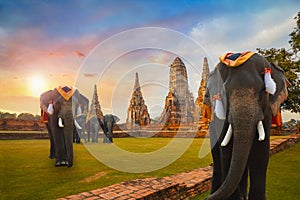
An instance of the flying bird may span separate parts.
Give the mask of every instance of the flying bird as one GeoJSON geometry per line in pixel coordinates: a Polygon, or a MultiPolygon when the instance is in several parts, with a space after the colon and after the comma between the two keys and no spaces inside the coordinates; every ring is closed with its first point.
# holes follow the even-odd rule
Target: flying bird
{"type": "Polygon", "coordinates": [[[75,51],[76,54],[79,58],[84,57],[85,57],[85,54],[79,51],[75,51]]]}

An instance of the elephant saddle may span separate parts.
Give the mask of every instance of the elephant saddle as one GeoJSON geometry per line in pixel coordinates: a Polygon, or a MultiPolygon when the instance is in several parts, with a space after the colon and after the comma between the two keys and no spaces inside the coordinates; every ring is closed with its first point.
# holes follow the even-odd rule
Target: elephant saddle
{"type": "Polygon", "coordinates": [[[62,87],[60,86],[56,88],[60,95],[67,101],[70,99],[76,90],[77,89],[72,88],[74,87],[68,87],[66,86],[62,87]]]}
{"type": "Polygon", "coordinates": [[[237,67],[247,61],[250,57],[254,55],[256,53],[249,51],[241,53],[227,53],[219,57],[220,62],[224,63],[225,64],[229,67],[237,67]]]}

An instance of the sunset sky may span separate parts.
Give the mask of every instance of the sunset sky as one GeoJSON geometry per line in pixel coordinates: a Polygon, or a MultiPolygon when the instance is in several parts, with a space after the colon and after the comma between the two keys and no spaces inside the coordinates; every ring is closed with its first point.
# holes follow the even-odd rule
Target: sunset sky
{"type": "MultiPolygon", "coordinates": [[[[10,1],[0,0],[0,111],[7,111],[16,113],[27,112],[39,115],[39,95],[44,91],[55,88],[59,85],[72,85],[78,88],[83,88],[82,83],[77,81],[83,76],[89,89],[82,89],[82,93],[91,98],[93,87],[89,86],[97,84],[100,103],[104,113],[114,113],[121,117],[121,122],[125,120],[130,97],[134,84],[135,72],[138,72],[144,97],[152,118],[156,117],[161,113],[168,90],[169,72],[169,66],[176,56],[182,56],[187,68],[190,88],[196,100],[200,82],[204,56],[208,57],[211,71],[218,61],[218,56],[226,52],[254,51],[258,48],[285,48],[289,49],[288,36],[296,25],[294,18],[299,11],[300,5],[300,0],[272,0],[244,1],[230,0],[188,1],[154,0],[144,1],[124,0],[116,1],[90,0],[82,1],[76,0],[64,1],[28,0],[10,1]],[[131,51],[114,53],[114,47],[120,45],[127,47],[133,44],[140,45],[140,39],[143,35],[145,41],[159,42],[164,48],[147,48],[147,45],[130,47],[131,51]],[[177,36],[193,41],[200,46],[200,50],[195,50],[192,46],[179,41],[177,36]],[[147,38],[147,34],[151,33],[147,27],[152,27],[163,32],[152,38],[147,38]],[[180,55],[164,47],[181,48],[180,55]],[[109,65],[103,66],[102,61],[112,55],[109,65]]],[[[299,115],[284,115],[284,120],[291,117],[300,119],[299,115]]]]}

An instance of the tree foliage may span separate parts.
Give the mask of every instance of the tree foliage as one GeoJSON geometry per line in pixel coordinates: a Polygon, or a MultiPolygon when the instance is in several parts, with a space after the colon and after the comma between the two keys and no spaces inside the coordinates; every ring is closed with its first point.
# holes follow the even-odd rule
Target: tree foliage
{"type": "Polygon", "coordinates": [[[17,118],[17,114],[16,113],[12,113],[4,112],[0,111],[0,119],[16,119],[17,118]]]}
{"type": "Polygon", "coordinates": [[[22,113],[18,115],[17,119],[24,120],[35,120],[35,116],[33,114],[27,113],[22,113]]]}
{"type": "Polygon", "coordinates": [[[282,108],[286,110],[290,110],[292,112],[300,113],[300,61],[299,57],[300,51],[300,12],[298,12],[297,16],[294,18],[297,22],[295,27],[291,34],[289,34],[290,38],[289,43],[291,45],[291,49],[287,50],[284,48],[278,49],[274,48],[268,49],[264,49],[258,48],[258,53],[262,54],[270,62],[278,64],[285,72],[286,77],[290,83],[288,87],[288,92],[289,92],[287,100],[283,103],[282,108]]]}
{"type": "Polygon", "coordinates": [[[16,113],[12,113],[0,111],[0,119],[13,119],[22,120],[39,121],[40,119],[40,115],[35,115],[28,113],[20,113],[18,116],[16,113]]]}

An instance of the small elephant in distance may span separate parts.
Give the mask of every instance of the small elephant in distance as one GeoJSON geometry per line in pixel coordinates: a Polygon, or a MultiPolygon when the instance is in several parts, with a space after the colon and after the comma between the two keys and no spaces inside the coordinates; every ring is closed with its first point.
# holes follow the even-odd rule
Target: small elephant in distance
{"type": "Polygon", "coordinates": [[[118,122],[120,120],[117,116],[110,114],[108,114],[104,116],[102,120],[103,125],[102,128],[104,133],[103,138],[103,143],[113,143],[113,130],[114,124],[118,122]]]}
{"type": "Polygon", "coordinates": [[[98,143],[98,135],[100,130],[103,126],[103,124],[101,120],[96,116],[94,116],[90,118],[87,122],[87,141],[90,142],[90,137],[91,139],[91,140],[94,144],[94,142],[98,143]]]}

